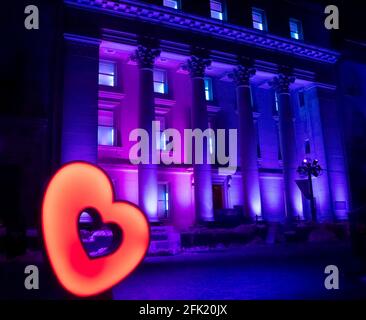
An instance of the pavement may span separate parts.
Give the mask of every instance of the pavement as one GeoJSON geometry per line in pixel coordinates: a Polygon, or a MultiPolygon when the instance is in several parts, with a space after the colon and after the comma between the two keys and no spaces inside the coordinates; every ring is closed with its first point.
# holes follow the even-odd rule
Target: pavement
{"type": "MultiPolygon", "coordinates": [[[[333,243],[310,244],[250,245],[233,248],[201,252],[188,252],[179,254],[175,256],[157,257],[146,257],[142,264],[126,279],[104,295],[96,298],[109,298],[127,300],[207,300],[216,299],[220,300],[293,299],[319,300],[366,299],[366,283],[360,280],[358,261],[353,255],[349,244],[345,242],[331,242],[333,243]],[[336,265],[339,269],[339,290],[325,290],[324,281],[327,275],[323,272],[328,265],[336,265]]],[[[44,255],[39,252],[30,252],[27,256],[15,259],[9,261],[0,256],[0,299],[75,299],[71,295],[65,292],[56,281],[44,255]],[[29,291],[24,289],[24,268],[29,264],[34,264],[38,266],[40,271],[40,289],[29,291]]]]}
{"type": "Polygon", "coordinates": [[[170,299],[208,300],[215,299],[254,300],[283,299],[287,300],[298,299],[315,300],[366,299],[366,282],[362,282],[358,273],[359,266],[348,243],[330,243],[328,244],[256,245],[220,251],[181,254],[173,257],[150,257],[127,279],[113,289],[113,298],[126,300],[131,299],[143,300],[158,299],[170,299]],[[326,276],[325,269],[327,265],[336,265],[339,270],[339,290],[327,290],[324,285],[326,276]]]}

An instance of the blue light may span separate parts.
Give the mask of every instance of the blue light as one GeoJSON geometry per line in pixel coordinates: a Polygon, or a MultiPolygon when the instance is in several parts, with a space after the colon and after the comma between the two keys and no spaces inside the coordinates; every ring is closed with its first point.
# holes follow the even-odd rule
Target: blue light
{"type": "Polygon", "coordinates": [[[165,192],[165,203],[166,209],[168,212],[169,208],[169,193],[167,192],[165,192]]]}
{"type": "Polygon", "coordinates": [[[212,79],[210,78],[206,78],[204,79],[205,89],[205,95],[206,101],[212,101],[213,99],[212,83],[212,79]]]}

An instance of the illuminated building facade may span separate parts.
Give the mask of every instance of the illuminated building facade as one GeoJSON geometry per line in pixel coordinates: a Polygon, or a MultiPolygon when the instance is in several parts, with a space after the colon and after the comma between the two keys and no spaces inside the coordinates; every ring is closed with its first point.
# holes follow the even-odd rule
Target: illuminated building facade
{"type": "MultiPolygon", "coordinates": [[[[37,40],[43,49],[33,57],[41,64],[41,74],[26,97],[34,97],[34,103],[22,102],[28,110],[39,110],[34,124],[37,133],[30,135],[38,143],[34,150],[39,160],[25,175],[29,181],[37,175],[38,185],[33,188],[41,190],[48,175],[61,164],[71,161],[82,160],[97,164],[109,174],[115,186],[116,198],[139,204],[151,221],[183,229],[202,223],[218,221],[230,216],[237,216],[249,221],[283,222],[289,220],[307,220],[311,218],[310,205],[298,186],[299,175],[296,170],[304,158],[318,159],[324,173],[313,181],[318,221],[345,220],[351,207],[347,156],[342,121],[342,89],[339,83],[340,62],[342,54],[333,48],[330,34],[324,27],[323,7],[308,1],[293,4],[284,1],[231,1],[153,0],[149,1],[113,0],[68,0],[47,6],[50,14],[40,22],[49,29],[42,31],[43,38],[37,40]],[[160,121],[161,131],[172,127],[181,133],[188,128],[238,129],[238,171],[232,175],[219,175],[217,165],[131,165],[129,153],[134,143],[128,138],[134,128],[144,128],[151,134],[151,121],[160,121]]],[[[156,146],[164,153],[168,142],[163,134],[160,141],[150,142],[150,150],[156,146]]],[[[32,65],[25,80],[32,80],[32,65]]],[[[213,141],[210,137],[207,142],[211,153],[213,141]]],[[[21,122],[24,127],[32,125],[21,122]]]]}

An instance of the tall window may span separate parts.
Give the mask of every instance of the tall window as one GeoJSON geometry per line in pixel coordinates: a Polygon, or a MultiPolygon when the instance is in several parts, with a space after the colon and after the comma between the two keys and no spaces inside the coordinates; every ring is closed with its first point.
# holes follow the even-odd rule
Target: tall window
{"type": "Polygon", "coordinates": [[[298,94],[299,101],[299,105],[300,107],[304,107],[305,105],[305,96],[304,91],[300,91],[298,94]]]}
{"type": "Polygon", "coordinates": [[[116,64],[115,62],[107,61],[100,61],[99,64],[99,85],[103,85],[112,87],[116,86],[116,64]]]}
{"type": "Polygon", "coordinates": [[[157,116],[155,120],[160,122],[160,134],[156,141],[156,145],[158,150],[166,151],[167,149],[167,138],[164,132],[164,131],[166,127],[165,121],[165,117],[161,116],[157,116]]]}
{"type": "Polygon", "coordinates": [[[290,18],[289,23],[290,31],[290,35],[292,39],[301,40],[303,40],[303,32],[302,25],[301,21],[300,21],[296,19],[290,18]]]}
{"type": "Polygon", "coordinates": [[[167,72],[165,70],[155,69],[153,74],[154,90],[155,93],[166,94],[168,93],[167,72]]]}
{"type": "Polygon", "coordinates": [[[282,161],[283,159],[282,155],[282,151],[280,137],[280,132],[279,125],[277,122],[276,127],[277,138],[278,150],[278,160],[282,161]]]}
{"type": "Polygon", "coordinates": [[[279,111],[279,97],[276,91],[275,94],[275,112],[278,113],[279,111]]]}
{"type": "Polygon", "coordinates": [[[267,27],[265,11],[261,9],[256,8],[252,8],[252,14],[253,28],[259,30],[263,31],[267,31],[267,27]]]}
{"type": "Polygon", "coordinates": [[[114,146],[115,144],[115,138],[114,117],[114,113],[112,110],[108,110],[100,109],[98,112],[98,145],[109,146],[114,146]]]}
{"type": "Polygon", "coordinates": [[[223,0],[210,0],[210,6],[211,18],[217,19],[220,20],[224,20],[225,13],[224,10],[224,4],[223,0]]]}
{"type": "Polygon", "coordinates": [[[259,128],[258,121],[255,121],[255,127],[257,143],[257,158],[260,159],[262,158],[260,143],[259,132],[259,128]]]}
{"type": "Polygon", "coordinates": [[[179,9],[180,7],[180,1],[178,0],[163,0],[163,5],[167,7],[168,7],[175,9],[179,9]]]}
{"type": "MultiPolygon", "coordinates": [[[[212,155],[214,154],[215,144],[214,146],[215,142],[214,141],[215,137],[212,136],[212,132],[210,130],[210,134],[208,138],[209,148],[209,154],[212,155]]],[[[213,130],[213,125],[212,120],[208,122],[208,128],[213,130]]]]}
{"type": "Polygon", "coordinates": [[[311,152],[310,140],[308,139],[306,139],[305,142],[305,154],[309,155],[311,152]]]}
{"type": "Polygon", "coordinates": [[[164,219],[168,218],[169,214],[170,207],[169,204],[169,191],[168,184],[164,183],[159,183],[158,186],[158,218],[160,219],[164,219]]]}
{"type": "Polygon", "coordinates": [[[206,101],[212,101],[213,99],[213,94],[212,83],[212,79],[210,78],[206,78],[204,79],[205,89],[205,95],[206,101]]]}

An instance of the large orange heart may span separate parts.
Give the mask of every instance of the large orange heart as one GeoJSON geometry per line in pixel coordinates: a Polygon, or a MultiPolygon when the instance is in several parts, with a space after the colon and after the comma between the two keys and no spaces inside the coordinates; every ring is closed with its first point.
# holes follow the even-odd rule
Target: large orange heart
{"type": "Polygon", "coordinates": [[[83,162],[73,162],[62,167],[54,176],[48,186],[44,196],[42,211],[42,221],[43,235],[47,253],[53,269],[62,286],[73,294],[80,296],[89,296],[98,294],[110,288],[122,280],[136,268],[145,256],[149,243],[149,224],[143,212],[137,207],[127,202],[115,202],[113,187],[107,175],[100,169],[90,164],[83,162]],[[85,208],[95,208],[99,213],[104,223],[113,223],[120,227],[123,233],[123,240],[119,248],[110,255],[95,259],[90,258],[82,245],[79,235],[78,223],[80,214],[85,208]]]}

